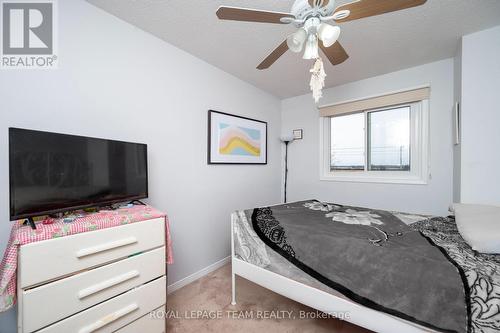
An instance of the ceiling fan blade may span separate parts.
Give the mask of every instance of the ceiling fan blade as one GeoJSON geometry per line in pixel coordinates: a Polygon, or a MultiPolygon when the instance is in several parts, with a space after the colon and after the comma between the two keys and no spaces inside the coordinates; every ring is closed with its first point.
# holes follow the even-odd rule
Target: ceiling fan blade
{"type": "Polygon", "coordinates": [[[333,65],[337,65],[343,62],[349,58],[349,57],[345,50],[339,42],[338,41],[331,46],[327,48],[320,41],[319,45],[324,54],[326,55],[329,60],[332,64],[333,65]]]}
{"type": "Polygon", "coordinates": [[[360,0],[342,5],[336,8],[334,14],[342,10],[350,10],[350,15],[342,19],[336,20],[338,23],[350,21],[358,19],[382,14],[418,6],[422,5],[428,0],[360,0]]]}
{"type": "Polygon", "coordinates": [[[308,0],[309,5],[314,8],[315,6],[322,7],[326,6],[331,1],[327,0],[308,0]]]}
{"type": "Polygon", "coordinates": [[[275,12],[269,11],[265,11],[249,9],[233,7],[222,7],[224,6],[218,8],[216,14],[219,19],[226,20],[245,21],[250,22],[273,23],[284,24],[280,19],[285,17],[294,18],[294,16],[288,13],[275,12]]]}
{"type": "Polygon", "coordinates": [[[288,48],[286,40],[283,42],[268,56],[257,66],[257,69],[261,70],[269,68],[272,64],[288,50],[288,48]]]}

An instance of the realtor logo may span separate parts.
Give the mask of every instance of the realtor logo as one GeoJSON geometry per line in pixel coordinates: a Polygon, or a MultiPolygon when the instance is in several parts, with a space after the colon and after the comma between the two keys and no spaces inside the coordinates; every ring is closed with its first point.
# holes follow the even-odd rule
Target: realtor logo
{"type": "Polygon", "coordinates": [[[1,68],[55,68],[57,64],[57,57],[54,52],[55,48],[55,26],[54,11],[55,3],[51,1],[23,2],[14,1],[2,1],[2,11],[1,15],[2,19],[2,43],[1,68]]]}

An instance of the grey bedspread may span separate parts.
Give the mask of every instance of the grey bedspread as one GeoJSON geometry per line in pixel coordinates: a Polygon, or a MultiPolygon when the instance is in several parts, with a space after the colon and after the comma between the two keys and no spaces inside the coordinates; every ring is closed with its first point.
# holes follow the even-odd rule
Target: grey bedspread
{"type": "MultiPolygon", "coordinates": [[[[299,268],[321,282],[360,304],[379,310],[436,330],[446,332],[466,332],[471,329],[468,298],[469,290],[463,270],[431,237],[414,228],[410,228],[395,215],[390,212],[329,204],[311,200],[245,211],[243,218],[247,218],[255,230],[246,230],[253,236],[257,235],[264,243],[299,268]]],[[[266,258],[265,249],[256,250],[256,246],[262,246],[254,239],[253,249],[255,257],[266,258]]],[[[262,259],[259,264],[264,267],[267,263],[262,259]]]]}

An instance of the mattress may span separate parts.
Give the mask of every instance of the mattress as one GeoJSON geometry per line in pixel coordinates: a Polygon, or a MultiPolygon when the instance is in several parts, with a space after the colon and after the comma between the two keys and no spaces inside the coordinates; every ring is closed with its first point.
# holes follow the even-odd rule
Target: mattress
{"type": "MultiPolygon", "coordinates": [[[[253,229],[252,225],[244,211],[237,211],[232,214],[234,247],[234,251],[235,257],[239,259],[267,270],[293,280],[351,302],[353,301],[336,290],[319,281],[310,275],[303,271],[265,244],[257,235],[253,229]]],[[[432,217],[428,215],[411,214],[399,212],[391,212],[407,225],[417,222],[426,220],[432,217]]],[[[414,327],[423,328],[419,325],[392,315],[385,314],[414,327]]],[[[426,327],[424,330],[428,332],[437,332],[426,327]]]]}

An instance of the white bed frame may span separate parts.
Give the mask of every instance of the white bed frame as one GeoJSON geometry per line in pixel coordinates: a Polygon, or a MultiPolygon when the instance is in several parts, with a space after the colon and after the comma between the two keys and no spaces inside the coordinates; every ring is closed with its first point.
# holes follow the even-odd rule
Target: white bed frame
{"type": "Polygon", "coordinates": [[[231,247],[232,279],[232,305],[236,305],[236,292],[235,277],[238,275],[261,286],[300,303],[322,312],[331,314],[348,313],[350,316],[343,319],[354,324],[376,332],[399,333],[411,333],[434,332],[434,331],[385,313],[374,310],[351,301],[328,293],[288,278],[244,261],[235,257],[234,245],[233,220],[231,222],[231,247]]]}

